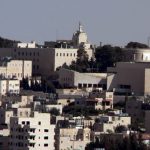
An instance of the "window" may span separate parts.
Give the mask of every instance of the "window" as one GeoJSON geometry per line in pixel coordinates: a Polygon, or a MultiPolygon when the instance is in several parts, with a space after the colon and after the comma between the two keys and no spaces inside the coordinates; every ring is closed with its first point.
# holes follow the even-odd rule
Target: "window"
{"type": "Polygon", "coordinates": [[[61,57],[61,52],[60,55],[61,57]]]}
{"type": "Polygon", "coordinates": [[[30,123],[31,122],[27,121],[27,125],[30,125],[30,123]]]}
{"type": "Polygon", "coordinates": [[[38,122],[38,125],[41,125],[41,122],[38,122]]]}
{"type": "Polygon", "coordinates": [[[48,132],[48,129],[44,129],[44,132],[48,132]]]}
{"type": "Polygon", "coordinates": [[[22,124],[25,124],[25,121],[22,121],[22,124]]]}
{"type": "Polygon", "coordinates": [[[48,144],[44,144],[44,147],[48,147],[48,144]]]}
{"type": "Polygon", "coordinates": [[[45,136],[44,139],[48,139],[48,136],[45,136]]]}

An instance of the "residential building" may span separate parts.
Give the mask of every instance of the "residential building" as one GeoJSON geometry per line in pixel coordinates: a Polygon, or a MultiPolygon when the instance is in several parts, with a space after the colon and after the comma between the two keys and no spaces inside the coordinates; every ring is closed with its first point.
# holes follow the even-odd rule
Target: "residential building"
{"type": "Polygon", "coordinates": [[[90,136],[91,130],[88,128],[81,129],[75,128],[61,128],[59,131],[58,140],[56,140],[56,150],[60,150],[73,149],[85,149],[86,145],[90,142],[90,136]]]}
{"type": "Polygon", "coordinates": [[[34,116],[30,117],[12,117],[10,120],[10,142],[9,149],[12,150],[17,150],[15,149],[24,150],[35,150],[39,149],[48,150],[54,150],[54,137],[55,131],[54,133],[55,125],[50,124],[50,114],[46,113],[42,113],[34,112],[34,116]]]}
{"type": "Polygon", "coordinates": [[[8,110],[10,109],[7,110],[7,109],[0,108],[0,125],[9,125],[10,123],[10,117],[13,117],[14,115],[14,113],[12,109],[8,110]]]}
{"type": "Polygon", "coordinates": [[[22,60],[13,60],[10,58],[4,58],[0,63],[0,75],[5,78],[15,78],[19,80],[23,80],[22,79],[27,77],[29,78],[32,77],[32,61],[22,60]]]}
{"type": "Polygon", "coordinates": [[[16,79],[0,79],[0,95],[4,95],[9,94],[9,95],[14,94],[19,94],[20,92],[20,81],[16,79]]]}
{"type": "Polygon", "coordinates": [[[103,133],[115,132],[115,130],[117,126],[122,126],[120,125],[127,127],[130,125],[131,125],[131,117],[126,114],[120,114],[118,115],[106,115],[102,116],[99,118],[99,122],[98,123],[96,122],[93,126],[94,132],[105,132],[103,133]]]}

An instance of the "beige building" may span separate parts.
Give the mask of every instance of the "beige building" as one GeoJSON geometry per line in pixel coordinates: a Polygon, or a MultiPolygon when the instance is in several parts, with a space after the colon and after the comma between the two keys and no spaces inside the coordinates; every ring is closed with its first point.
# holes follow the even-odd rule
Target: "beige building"
{"type": "Polygon", "coordinates": [[[80,73],[75,71],[62,68],[58,71],[59,79],[58,79],[60,84],[64,87],[71,87],[82,88],[89,89],[98,88],[102,88],[106,86],[106,82],[107,74],[105,73],[80,73]]]}
{"type": "Polygon", "coordinates": [[[127,127],[130,125],[131,125],[131,117],[130,117],[126,115],[115,115],[113,116],[101,116],[100,119],[100,123],[95,123],[94,126],[94,131],[97,132],[105,132],[103,133],[115,132],[115,130],[117,126],[122,126],[120,125],[127,127]]]}
{"type": "Polygon", "coordinates": [[[17,60],[12,60],[8,58],[9,59],[5,58],[7,59],[1,61],[0,64],[0,74],[2,77],[9,78],[15,78],[19,80],[22,80],[23,78],[30,77],[28,78],[32,77],[32,63],[31,61],[17,60]]]}
{"type": "Polygon", "coordinates": [[[10,140],[9,149],[12,150],[18,150],[16,149],[23,150],[54,150],[54,134],[55,125],[50,124],[50,114],[46,113],[41,113],[35,112],[33,117],[12,117],[10,120],[10,140]]]}
{"type": "Polygon", "coordinates": [[[139,95],[145,95],[150,94],[150,81],[149,77],[150,73],[150,63],[148,62],[141,63],[129,62],[118,62],[116,65],[116,67],[108,68],[107,85],[107,90],[110,91],[114,91],[115,94],[123,94],[128,95],[132,94],[139,95]]]}
{"type": "Polygon", "coordinates": [[[13,117],[14,113],[13,114],[13,110],[6,110],[2,108],[0,110],[0,125],[4,125],[5,124],[9,125],[10,123],[10,117],[13,117]]]}
{"type": "Polygon", "coordinates": [[[60,146],[56,147],[56,150],[61,150],[74,149],[72,150],[79,149],[85,149],[86,144],[90,142],[90,138],[91,130],[88,128],[81,129],[75,128],[62,128],[61,127],[60,132],[58,136],[59,140],[57,141],[56,139],[56,144],[60,146]],[[58,142],[60,143],[57,143],[58,142]]]}
{"type": "Polygon", "coordinates": [[[93,58],[93,49],[91,49],[90,44],[87,40],[87,36],[80,25],[78,30],[75,34],[76,38],[72,38],[72,43],[75,43],[70,47],[68,49],[67,45],[65,48],[59,47],[61,48],[35,48],[30,46],[26,46],[26,44],[22,44],[20,47],[22,48],[18,48],[19,46],[14,47],[16,48],[0,48],[0,56],[3,57],[9,56],[13,58],[13,59],[26,60],[31,60],[33,64],[32,63],[33,74],[40,75],[45,75],[47,76],[54,72],[57,68],[61,66],[65,63],[68,65],[70,65],[72,61],[76,61],[77,56],[77,52],[80,46],[82,46],[86,51],[89,57],[89,60],[92,56],[93,58]]]}
{"type": "Polygon", "coordinates": [[[13,94],[19,94],[20,92],[20,81],[16,79],[0,79],[0,95],[13,94]]]}

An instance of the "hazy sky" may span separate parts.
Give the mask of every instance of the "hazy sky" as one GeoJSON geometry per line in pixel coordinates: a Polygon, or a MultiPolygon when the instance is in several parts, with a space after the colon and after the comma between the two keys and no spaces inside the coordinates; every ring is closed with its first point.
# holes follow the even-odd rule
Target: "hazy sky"
{"type": "Polygon", "coordinates": [[[81,21],[88,35],[89,41],[94,44],[99,44],[100,40],[104,44],[109,43],[115,45],[120,45],[124,46],[126,44],[130,41],[136,41],[140,42],[147,43],[147,39],[150,35],[150,0],[0,0],[0,36],[16,40],[20,40],[26,42],[33,40],[42,43],[47,40],[47,41],[59,39],[71,39],[73,32],[75,32],[78,27],[78,22],[81,21]]]}

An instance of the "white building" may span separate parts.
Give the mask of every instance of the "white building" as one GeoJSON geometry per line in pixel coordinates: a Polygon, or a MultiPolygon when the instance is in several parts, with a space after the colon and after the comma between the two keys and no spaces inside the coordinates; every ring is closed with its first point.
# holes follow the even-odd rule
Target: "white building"
{"type": "Polygon", "coordinates": [[[65,63],[68,65],[70,65],[72,61],[76,61],[77,57],[77,52],[80,46],[86,51],[89,57],[89,60],[92,56],[93,58],[93,49],[91,49],[91,44],[87,41],[87,37],[80,24],[78,31],[72,36],[75,38],[72,38],[72,43],[75,43],[70,47],[68,49],[67,45],[64,49],[63,47],[57,48],[56,47],[52,48],[34,48],[22,46],[22,48],[17,48],[19,47],[13,48],[0,48],[0,56],[3,57],[9,56],[13,58],[13,59],[22,60],[31,60],[33,64],[32,65],[33,70],[33,74],[47,76],[53,73],[57,68],[61,66],[65,63]]]}
{"type": "Polygon", "coordinates": [[[80,150],[85,149],[86,145],[90,142],[90,138],[91,130],[88,128],[81,129],[73,128],[61,128],[58,137],[59,140],[55,142],[60,142],[58,143],[57,144],[56,150],[65,150],[69,149],[78,150],[78,149],[80,150]]]}
{"type": "Polygon", "coordinates": [[[22,80],[23,78],[30,77],[28,78],[32,77],[32,61],[19,60],[15,60],[7,59],[0,62],[0,74],[2,77],[9,78],[17,78],[18,80],[22,80]]]}
{"type": "Polygon", "coordinates": [[[60,84],[64,87],[74,87],[92,89],[95,88],[104,88],[102,87],[106,86],[106,82],[107,74],[105,73],[80,73],[75,71],[62,68],[63,69],[60,69],[58,73],[59,75],[59,79],[58,79],[60,84]]]}
{"type": "Polygon", "coordinates": [[[16,149],[23,150],[54,150],[54,134],[55,125],[51,125],[50,122],[50,114],[46,113],[42,113],[34,112],[34,116],[32,117],[12,117],[10,120],[10,145],[9,149],[12,150],[18,150],[16,149]]]}
{"type": "Polygon", "coordinates": [[[19,94],[20,92],[20,81],[16,79],[1,79],[0,82],[0,95],[13,94],[19,94]]]}
{"type": "Polygon", "coordinates": [[[16,43],[15,42],[14,47],[19,48],[36,48],[36,44],[35,41],[31,41],[31,43],[16,43]]]}
{"type": "Polygon", "coordinates": [[[1,108],[0,111],[0,125],[4,125],[5,124],[9,125],[10,123],[10,117],[12,117],[14,115],[13,110],[6,110],[1,108]]]}
{"type": "Polygon", "coordinates": [[[127,115],[115,115],[113,116],[101,116],[100,119],[100,123],[95,123],[94,126],[94,131],[97,132],[102,132],[106,133],[111,132],[115,132],[116,127],[121,126],[129,127],[127,126],[131,125],[131,117],[130,117],[127,115]]]}

